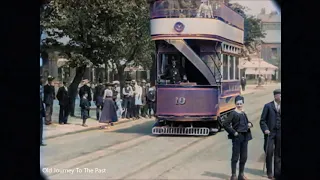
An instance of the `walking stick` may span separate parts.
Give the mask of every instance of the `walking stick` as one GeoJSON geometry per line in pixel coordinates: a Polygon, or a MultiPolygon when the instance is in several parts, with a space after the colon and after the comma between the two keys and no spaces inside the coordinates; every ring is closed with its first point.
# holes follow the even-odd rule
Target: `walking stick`
{"type": "Polygon", "coordinates": [[[267,154],[269,143],[269,134],[267,134],[267,140],[266,144],[267,142],[266,146],[265,155],[265,159],[263,167],[263,173],[265,173],[266,166],[266,162],[267,154]]]}

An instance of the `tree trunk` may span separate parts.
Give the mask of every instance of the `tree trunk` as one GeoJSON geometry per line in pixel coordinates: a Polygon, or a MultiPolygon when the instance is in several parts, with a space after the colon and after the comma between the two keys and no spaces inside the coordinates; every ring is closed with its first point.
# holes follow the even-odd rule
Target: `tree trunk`
{"type": "Polygon", "coordinates": [[[86,67],[86,65],[79,67],[76,68],[76,73],[74,78],[72,82],[69,87],[70,106],[70,114],[71,116],[75,116],[75,102],[78,91],[78,87],[85,73],[86,67]]]}
{"type": "MultiPolygon", "coordinates": [[[[125,84],[125,77],[124,70],[126,66],[124,65],[119,65],[118,67],[117,65],[118,79],[119,77],[120,86],[121,90],[124,86],[125,84]]],[[[120,96],[122,97],[122,89],[120,92],[120,96]]]]}

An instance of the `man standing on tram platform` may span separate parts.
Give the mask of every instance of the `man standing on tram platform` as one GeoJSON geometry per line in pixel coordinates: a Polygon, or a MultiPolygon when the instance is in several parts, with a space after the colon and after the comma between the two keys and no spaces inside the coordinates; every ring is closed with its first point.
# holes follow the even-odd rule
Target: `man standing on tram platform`
{"type": "Polygon", "coordinates": [[[268,103],[264,106],[260,121],[260,126],[265,138],[264,145],[264,150],[266,154],[266,161],[267,175],[269,179],[279,179],[281,174],[281,91],[282,90],[278,89],[273,92],[274,96],[274,100],[268,103]],[[272,157],[274,153],[274,177],[272,174],[272,157]]]}
{"type": "Polygon", "coordinates": [[[172,65],[167,68],[164,75],[161,76],[161,78],[165,79],[170,80],[171,85],[172,84],[176,84],[180,82],[181,82],[181,75],[180,70],[177,66],[177,62],[174,58],[174,56],[171,61],[172,63],[172,65]]]}

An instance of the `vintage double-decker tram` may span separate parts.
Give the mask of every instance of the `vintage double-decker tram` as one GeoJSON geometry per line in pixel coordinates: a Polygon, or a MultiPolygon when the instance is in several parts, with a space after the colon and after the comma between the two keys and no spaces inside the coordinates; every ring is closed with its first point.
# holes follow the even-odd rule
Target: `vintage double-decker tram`
{"type": "Polygon", "coordinates": [[[220,1],[194,0],[149,0],[151,11],[151,35],[156,44],[156,50],[157,56],[155,60],[157,77],[156,82],[156,122],[152,130],[152,134],[189,135],[208,135],[219,131],[222,127],[221,123],[231,110],[235,109],[234,98],[240,94],[240,82],[239,55],[243,46],[244,32],[244,19],[239,15],[220,1]],[[173,82],[164,76],[169,68],[173,69],[177,68],[182,80],[178,82],[173,82]]]}

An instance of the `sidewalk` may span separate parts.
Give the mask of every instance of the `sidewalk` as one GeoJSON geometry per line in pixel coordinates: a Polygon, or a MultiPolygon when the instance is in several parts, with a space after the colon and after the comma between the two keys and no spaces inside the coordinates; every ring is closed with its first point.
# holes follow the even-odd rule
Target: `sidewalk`
{"type": "MultiPolygon", "coordinates": [[[[92,130],[99,129],[100,125],[97,120],[93,119],[87,119],[86,125],[87,123],[88,127],[83,127],[82,124],[82,119],[75,117],[69,117],[68,122],[71,124],[61,125],[54,121],[53,124],[52,124],[48,126],[44,125],[44,137],[45,139],[49,139],[62,136],[65,135],[78,133],[92,130]]],[[[124,119],[120,119],[119,121],[114,123],[114,125],[120,124],[131,121],[133,120],[124,119]]]]}
{"type": "Polygon", "coordinates": [[[263,88],[262,89],[258,89],[256,84],[254,85],[248,85],[247,84],[246,89],[245,91],[241,91],[242,96],[243,95],[250,94],[256,93],[255,92],[264,90],[266,88],[273,87],[277,87],[281,86],[281,83],[270,83],[272,84],[268,84],[262,85],[263,88]]]}

